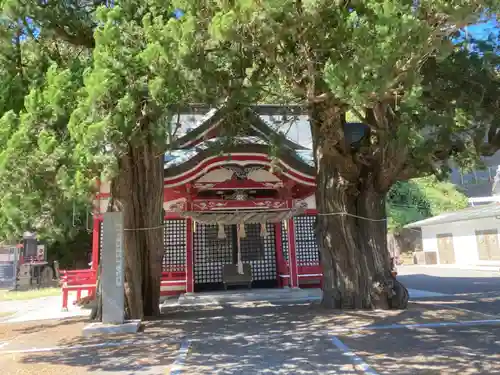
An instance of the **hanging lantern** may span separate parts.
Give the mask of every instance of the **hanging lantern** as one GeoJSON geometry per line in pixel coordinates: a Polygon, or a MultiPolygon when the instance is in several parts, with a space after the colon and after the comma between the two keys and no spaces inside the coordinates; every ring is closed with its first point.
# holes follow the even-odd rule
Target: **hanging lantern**
{"type": "Polygon", "coordinates": [[[288,231],[288,227],[287,220],[285,220],[283,221],[284,229],[286,232],[288,231]]]}
{"type": "Polygon", "coordinates": [[[218,239],[225,239],[226,237],[224,225],[220,223],[218,223],[218,239]]]}
{"type": "Polygon", "coordinates": [[[193,220],[193,233],[197,232],[196,231],[196,221],[193,220]]]}
{"type": "Polygon", "coordinates": [[[267,227],[266,223],[261,223],[261,229],[260,233],[261,237],[266,238],[268,235],[267,227]]]}

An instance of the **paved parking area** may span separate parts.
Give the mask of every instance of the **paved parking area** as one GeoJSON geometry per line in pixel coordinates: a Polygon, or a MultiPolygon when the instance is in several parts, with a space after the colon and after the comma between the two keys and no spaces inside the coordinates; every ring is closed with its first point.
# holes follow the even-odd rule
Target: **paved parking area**
{"type": "Polygon", "coordinates": [[[191,306],[175,305],[167,306],[162,319],[144,323],[144,332],[131,336],[82,338],[81,334],[85,318],[69,318],[58,310],[61,302],[53,298],[16,302],[15,306],[0,303],[0,311],[14,309],[19,313],[0,324],[0,365],[4,374],[20,374],[127,375],[131,374],[146,375],[191,375],[214,374],[226,375],[275,374],[363,374],[367,375],[400,374],[500,374],[500,280],[498,274],[463,270],[448,270],[407,267],[401,274],[401,279],[410,289],[410,296],[414,300],[407,311],[325,311],[314,303],[297,303],[238,301],[234,303],[191,306]],[[57,317],[61,320],[42,320],[57,317]]]}
{"type": "Polygon", "coordinates": [[[406,329],[392,329],[372,331],[367,331],[335,336],[339,340],[351,351],[350,357],[353,368],[357,368],[362,373],[374,375],[375,374],[427,375],[436,374],[500,374],[500,325],[495,327],[478,325],[463,327],[441,327],[406,329]]]}
{"type": "Polygon", "coordinates": [[[81,331],[85,322],[81,318],[40,323],[2,324],[0,335],[0,365],[6,374],[68,374],[82,375],[93,374],[185,375],[218,374],[223,375],[278,374],[445,374],[449,373],[478,374],[500,374],[499,347],[500,320],[485,326],[485,321],[466,326],[459,321],[477,321],[486,319],[480,314],[427,305],[412,304],[407,311],[326,311],[315,304],[274,304],[267,302],[246,302],[235,305],[185,306],[172,307],[160,320],[145,322],[143,332],[131,336],[82,338],[81,331]],[[451,322],[454,326],[435,326],[451,322]]]}
{"type": "MultiPolygon", "coordinates": [[[[427,353],[435,353],[435,346],[442,337],[429,337],[424,341],[411,337],[418,331],[407,329],[395,329],[360,331],[360,327],[373,326],[381,327],[398,325],[427,324],[480,320],[485,318],[480,315],[449,309],[412,305],[408,311],[363,311],[341,312],[325,311],[315,305],[285,305],[247,304],[233,307],[211,307],[192,309],[182,308],[167,315],[167,320],[155,324],[155,329],[174,331],[178,329],[189,335],[191,347],[183,365],[183,374],[222,374],[226,375],[275,374],[399,374],[414,373],[418,366],[411,367],[416,341],[421,344],[423,362],[427,353]],[[399,358],[398,367],[385,368],[387,362],[374,362],[382,358],[399,358]],[[385,337],[394,337],[392,346],[384,346],[385,337]],[[358,355],[359,361],[353,361],[354,354],[358,355]],[[369,357],[363,367],[364,355],[369,357]],[[407,365],[412,370],[405,373],[407,365]],[[396,339],[401,335],[401,340],[396,339]]],[[[422,374],[443,373],[443,368],[435,372],[430,364],[423,363],[422,374]]],[[[496,350],[493,341],[487,349],[492,352],[496,350]]],[[[427,329],[419,329],[418,335],[427,329]]],[[[447,364],[452,367],[452,359],[447,364]]],[[[486,332],[489,327],[482,327],[486,332]]],[[[444,330],[438,327],[434,330],[444,330]]],[[[466,327],[472,330],[476,327],[466,327]]],[[[451,351],[459,349],[452,347],[451,351]]]]}
{"type": "Polygon", "coordinates": [[[155,331],[148,333],[144,332],[136,335],[129,335],[98,337],[87,338],[82,336],[82,329],[87,323],[85,319],[79,318],[39,322],[5,323],[0,325],[0,367],[5,375],[37,375],[42,374],[59,375],[65,375],[69,373],[73,375],[123,375],[127,374],[147,375],[168,374],[173,366],[178,355],[182,338],[165,332],[159,337],[155,331]]]}
{"type": "Polygon", "coordinates": [[[72,304],[76,299],[76,293],[70,293],[69,298],[68,311],[62,311],[62,296],[54,296],[44,297],[27,300],[0,301],[0,323],[5,322],[11,323],[32,322],[57,319],[63,319],[75,317],[87,317],[91,314],[89,309],[82,309],[72,304]],[[5,317],[1,318],[4,313],[5,317]]]}

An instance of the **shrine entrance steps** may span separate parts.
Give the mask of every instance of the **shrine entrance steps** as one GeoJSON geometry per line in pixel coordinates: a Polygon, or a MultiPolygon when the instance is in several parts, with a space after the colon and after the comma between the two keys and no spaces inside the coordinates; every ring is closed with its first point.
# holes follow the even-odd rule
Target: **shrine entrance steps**
{"type": "Polygon", "coordinates": [[[322,291],[318,288],[298,289],[284,288],[282,289],[266,289],[238,290],[220,291],[184,294],[177,299],[170,299],[163,302],[161,307],[178,306],[196,306],[234,304],[238,304],[246,302],[292,303],[303,303],[321,301],[322,291]]]}

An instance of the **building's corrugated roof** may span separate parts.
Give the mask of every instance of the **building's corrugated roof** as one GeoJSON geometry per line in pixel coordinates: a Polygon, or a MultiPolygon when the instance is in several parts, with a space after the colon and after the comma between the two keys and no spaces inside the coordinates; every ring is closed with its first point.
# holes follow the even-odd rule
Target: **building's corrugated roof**
{"type": "Polygon", "coordinates": [[[406,228],[416,228],[448,223],[478,219],[500,216],[500,204],[496,203],[484,205],[474,207],[470,207],[462,210],[446,213],[433,217],[419,221],[406,225],[406,228]]]}

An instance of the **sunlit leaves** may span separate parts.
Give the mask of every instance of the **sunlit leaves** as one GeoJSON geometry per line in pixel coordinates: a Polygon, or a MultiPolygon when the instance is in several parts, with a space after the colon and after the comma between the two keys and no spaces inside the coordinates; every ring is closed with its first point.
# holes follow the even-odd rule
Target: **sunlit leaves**
{"type": "Polygon", "coordinates": [[[312,0],[224,1],[150,0],[117,2],[113,8],[97,7],[90,2],[84,7],[77,0],[55,1],[43,7],[36,2],[9,0],[2,3],[8,27],[0,24],[0,147],[0,186],[5,192],[2,201],[6,227],[19,228],[28,223],[30,217],[57,215],[53,203],[58,199],[70,200],[88,194],[96,176],[102,171],[111,178],[118,172],[118,159],[132,146],[153,139],[159,153],[166,148],[174,107],[194,102],[303,102],[327,94],[340,101],[347,112],[364,114],[366,108],[381,100],[392,100],[397,119],[390,132],[392,147],[409,150],[408,155],[421,171],[449,157],[450,145],[459,139],[462,147],[456,151],[455,159],[464,162],[475,159],[478,140],[485,137],[487,128],[498,114],[496,100],[500,95],[494,70],[496,53],[491,45],[477,45],[478,55],[463,54],[463,47],[451,44],[453,33],[464,25],[497,10],[495,1],[438,0],[406,1],[389,0],[343,1],[312,0]],[[28,20],[40,34],[21,43],[11,43],[20,32],[18,20],[28,20]],[[176,9],[183,9],[183,15],[175,15],[176,9]]]}
{"type": "MultiPolygon", "coordinates": [[[[26,39],[19,44],[17,50],[7,48],[10,41],[7,34],[0,42],[1,57],[10,64],[4,64],[3,71],[15,75],[15,80],[5,80],[3,84],[4,92],[0,93],[0,102],[7,103],[0,113],[0,186],[2,192],[0,218],[0,239],[16,238],[27,228],[37,229],[42,237],[54,240],[66,236],[71,236],[74,230],[71,225],[71,213],[74,203],[79,201],[79,193],[68,195],[68,187],[72,185],[72,166],[68,163],[73,147],[72,143],[66,129],[68,119],[76,104],[77,93],[82,83],[83,64],[70,60],[67,68],[50,63],[53,51],[58,48],[59,63],[66,61],[67,51],[64,45],[57,47],[49,40],[45,41],[26,39]]],[[[86,55],[82,54],[81,58],[85,59],[86,55]]],[[[81,202],[76,205],[81,208],[81,202]]]]}
{"type": "Polygon", "coordinates": [[[439,181],[434,177],[428,177],[426,178],[419,178],[408,181],[396,183],[391,189],[388,195],[388,222],[389,230],[394,231],[400,230],[407,224],[446,212],[454,211],[468,207],[468,199],[464,194],[457,190],[455,186],[448,182],[439,181]]]}
{"type": "MultiPolygon", "coordinates": [[[[353,109],[362,114],[378,103],[389,103],[393,114],[388,116],[390,134],[385,139],[386,144],[399,158],[407,149],[408,161],[415,174],[446,171],[450,156],[461,163],[477,160],[479,139],[484,139],[484,133],[493,122],[485,116],[487,112],[497,113],[496,107],[489,98],[497,97],[498,76],[493,73],[498,65],[491,56],[491,44],[475,45],[477,55],[466,59],[461,54],[464,45],[457,45],[456,35],[467,25],[494,15],[500,4],[494,1],[477,1],[451,0],[423,1],[371,0],[353,2],[314,0],[294,1],[277,0],[262,2],[254,2],[251,13],[246,6],[242,12],[239,2],[218,2],[190,7],[187,16],[211,17],[207,31],[216,47],[231,52],[231,47],[251,54],[266,74],[257,77],[264,81],[279,80],[282,87],[294,88],[292,92],[299,100],[313,102],[326,95],[334,98],[348,112],[353,109]],[[477,79],[484,92],[493,94],[477,94],[477,79]],[[468,95],[467,85],[474,91],[468,95]]],[[[361,150],[372,154],[359,156],[365,160],[382,151],[372,147],[361,150]]],[[[227,72],[236,72],[235,66],[226,65],[227,72]]],[[[377,144],[377,133],[371,139],[373,144],[377,144]]]]}

